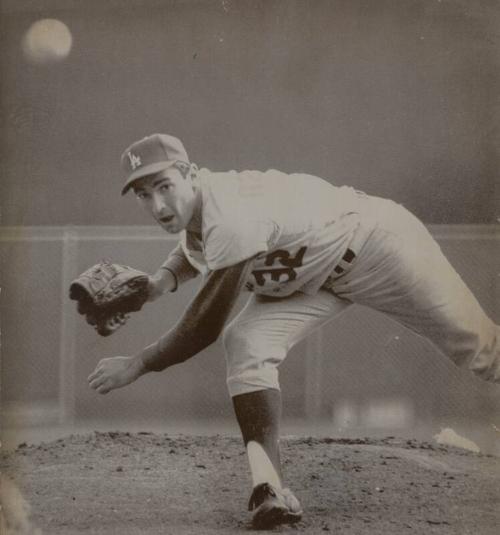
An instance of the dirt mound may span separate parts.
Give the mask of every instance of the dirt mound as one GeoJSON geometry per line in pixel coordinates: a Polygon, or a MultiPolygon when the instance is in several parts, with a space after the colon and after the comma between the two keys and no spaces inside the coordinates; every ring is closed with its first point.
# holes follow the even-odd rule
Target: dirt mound
{"type": "MultiPolygon", "coordinates": [[[[3,473],[13,479],[31,509],[31,524],[40,527],[45,535],[69,535],[85,532],[96,534],[201,535],[247,533],[250,528],[250,514],[245,510],[251,486],[244,448],[239,438],[223,436],[198,436],[116,432],[95,432],[87,435],[73,435],[52,442],[33,445],[22,444],[13,452],[1,455],[3,473]]],[[[384,535],[405,533],[420,533],[496,535],[500,524],[500,458],[441,445],[390,437],[383,439],[341,439],[306,437],[288,437],[281,442],[286,481],[300,499],[304,508],[304,519],[294,527],[283,526],[274,531],[281,533],[289,532],[319,535],[327,533],[384,535]]]]}

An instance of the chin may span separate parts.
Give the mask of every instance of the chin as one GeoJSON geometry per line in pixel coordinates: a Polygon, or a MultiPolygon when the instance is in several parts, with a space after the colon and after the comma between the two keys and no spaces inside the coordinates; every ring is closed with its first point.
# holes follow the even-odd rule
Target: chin
{"type": "Polygon", "coordinates": [[[178,224],[179,223],[174,223],[163,226],[163,227],[166,232],[170,234],[176,234],[182,231],[184,228],[183,226],[178,224]]]}

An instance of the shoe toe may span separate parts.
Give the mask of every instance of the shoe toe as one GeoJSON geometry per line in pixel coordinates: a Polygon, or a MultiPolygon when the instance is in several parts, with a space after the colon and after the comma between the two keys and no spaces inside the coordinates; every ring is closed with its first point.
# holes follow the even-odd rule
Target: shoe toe
{"type": "Polygon", "coordinates": [[[252,524],[255,529],[270,529],[280,524],[285,523],[289,512],[287,507],[277,503],[272,504],[262,504],[255,512],[252,520],[252,524]]]}
{"type": "Polygon", "coordinates": [[[250,511],[258,504],[259,504],[255,509],[252,521],[253,529],[271,529],[279,524],[290,523],[294,523],[300,520],[302,516],[302,510],[299,502],[289,488],[277,489],[268,485],[263,485],[255,488],[249,503],[250,511]]]}

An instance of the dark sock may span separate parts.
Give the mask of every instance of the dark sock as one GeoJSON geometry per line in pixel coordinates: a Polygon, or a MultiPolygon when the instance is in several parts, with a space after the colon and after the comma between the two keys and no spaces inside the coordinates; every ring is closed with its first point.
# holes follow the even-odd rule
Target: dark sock
{"type": "Polygon", "coordinates": [[[279,431],[281,415],[281,395],[279,390],[273,389],[268,389],[234,396],[232,399],[236,416],[243,438],[245,446],[251,441],[254,441],[261,445],[276,471],[281,480],[281,469],[279,449],[279,431]]]}

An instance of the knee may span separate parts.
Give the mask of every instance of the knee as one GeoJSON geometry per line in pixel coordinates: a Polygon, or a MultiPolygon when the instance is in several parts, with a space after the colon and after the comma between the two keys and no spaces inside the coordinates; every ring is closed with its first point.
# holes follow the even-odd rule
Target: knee
{"type": "Polygon", "coordinates": [[[481,353],[474,357],[469,365],[469,369],[479,378],[492,383],[500,383],[500,353],[481,353]]]}
{"type": "Polygon", "coordinates": [[[489,382],[500,383],[500,327],[496,327],[496,332],[491,342],[483,347],[480,352],[476,354],[469,364],[469,368],[475,375],[484,380],[489,382]]]}
{"type": "Polygon", "coordinates": [[[279,390],[278,365],[286,357],[286,350],[266,341],[260,332],[249,332],[243,325],[235,324],[230,324],[223,333],[223,343],[225,352],[227,371],[227,386],[231,397],[265,389],[274,389],[279,390]]]}
{"type": "Polygon", "coordinates": [[[244,331],[239,324],[233,322],[228,325],[224,330],[222,334],[222,339],[224,350],[225,350],[226,358],[230,355],[240,353],[244,351],[247,344],[248,335],[244,331]]]}
{"type": "Polygon", "coordinates": [[[496,383],[500,383],[500,362],[498,359],[492,362],[488,362],[483,359],[479,358],[475,358],[469,367],[472,372],[478,377],[484,381],[496,383]]]}

